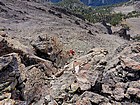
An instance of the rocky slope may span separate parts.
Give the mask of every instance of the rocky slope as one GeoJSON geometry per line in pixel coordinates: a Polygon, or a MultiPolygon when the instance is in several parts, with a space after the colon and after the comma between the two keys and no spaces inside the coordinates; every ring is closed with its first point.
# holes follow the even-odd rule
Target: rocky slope
{"type": "Polygon", "coordinates": [[[54,7],[48,6],[50,5],[46,6],[36,3],[32,2],[20,1],[3,0],[1,7],[1,11],[2,11],[0,15],[1,17],[0,23],[1,30],[5,30],[8,34],[10,36],[18,39],[25,44],[28,45],[32,40],[40,35],[44,35],[55,36],[59,37],[60,39],[68,48],[76,50],[76,52],[81,50],[83,51],[87,51],[95,46],[98,47],[104,47],[112,51],[114,49],[121,44],[127,42],[120,38],[115,36],[111,36],[107,34],[107,28],[100,24],[94,25],[90,23],[86,22],[79,18],[75,17],[76,14],[69,13],[68,11],[54,7]],[[116,40],[114,42],[113,38],[114,39],[116,40]]]}
{"type": "MultiPolygon", "coordinates": [[[[140,12],[139,8],[140,2],[138,1],[136,1],[134,2],[131,1],[127,3],[122,6],[115,7],[113,10],[113,12],[120,13],[120,12],[127,15],[132,14],[129,18],[125,19],[122,20],[121,24],[125,24],[126,25],[130,28],[129,33],[131,36],[131,37],[135,38],[136,37],[139,39],[138,37],[140,36],[140,30],[139,32],[140,25],[139,18],[140,20],[140,15],[138,14],[140,14],[139,10],[140,12]],[[135,13],[133,15],[133,12],[137,12],[135,13]],[[136,16],[132,16],[135,15],[136,14],[136,16]]],[[[120,28],[119,25],[118,27],[114,27],[116,28],[120,28]]],[[[114,30],[113,27],[112,29],[114,30]]]]}
{"type": "Polygon", "coordinates": [[[42,4],[30,1],[10,0],[1,0],[0,3],[0,94],[0,105],[10,104],[11,105],[82,105],[120,105],[118,104],[127,105],[131,104],[140,105],[140,88],[139,84],[140,80],[140,62],[139,58],[140,50],[140,43],[136,42],[130,41],[130,36],[127,34],[125,28],[112,34],[111,31],[110,26],[105,23],[91,24],[78,15],[70,12],[62,8],[42,4]]]}

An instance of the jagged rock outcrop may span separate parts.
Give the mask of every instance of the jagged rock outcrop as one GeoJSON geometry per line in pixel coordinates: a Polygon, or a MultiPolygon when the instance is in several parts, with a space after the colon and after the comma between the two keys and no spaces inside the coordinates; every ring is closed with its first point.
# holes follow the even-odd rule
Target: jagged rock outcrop
{"type": "Polygon", "coordinates": [[[0,100],[0,104],[5,105],[5,104],[30,105],[69,105],[117,105],[121,104],[126,105],[132,104],[139,105],[140,94],[140,59],[139,61],[140,53],[140,42],[135,43],[122,39],[129,39],[129,36],[125,36],[127,32],[124,30],[117,34],[124,38],[113,35],[108,35],[108,32],[105,26],[98,24],[93,25],[84,21],[74,14],[58,7],[46,6],[38,3],[19,0],[1,0],[0,5],[0,22],[2,27],[0,35],[0,100]],[[51,38],[52,35],[57,35],[60,40],[65,44],[65,49],[76,52],[70,56],[70,52],[65,51],[59,42],[58,44],[56,38],[51,38]],[[50,37],[42,37],[47,34],[50,37]]]}
{"type": "Polygon", "coordinates": [[[134,44],[129,44],[125,47],[123,49],[121,52],[122,53],[116,54],[119,56],[110,62],[112,66],[106,68],[105,72],[102,74],[104,75],[102,79],[102,89],[103,94],[108,94],[108,98],[109,96],[112,100],[119,101],[126,104],[130,102],[131,103],[135,104],[139,104],[138,98],[137,94],[131,94],[132,91],[138,91],[139,91],[139,87],[138,85],[140,77],[139,76],[139,65],[140,63],[138,59],[139,55],[139,43],[132,43],[134,44]],[[133,84],[135,83],[136,88],[133,88],[134,84],[133,87],[131,84],[133,84]],[[129,102],[127,101],[128,99],[129,101],[129,102]],[[114,64],[113,62],[114,60],[114,64]],[[132,88],[132,90],[130,89],[132,88]]]}
{"type": "MultiPolygon", "coordinates": [[[[105,49],[95,48],[88,52],[88,54],[79,58],[75,59],[74,61],[67,65],[65,67],[64,73],[59,77],[54,80],[53,80],[49,83],[53,86],[50,87],[50,96],[60,104],[76,103],[77,100],[78,102],[78,94],[82,94],[83,92],[88,90],[90,91],[96,84],[96,80],[97,82],[99,78],[97,78],[101,75],[102,71],[101,69],[103,68],[102,63],[104,66],[105,62],[103,61],[99,61],[102,59],[107,55],[107,51],[105,49]],[[100,62],[101,66],[97,65],[97,62],[100,62]],[[100,67],[100,71],[99,69],[100,67]]],[[[80,105],[82,104],[78,104],[76,105],[80,105]]]]}
{"type": "Polygon", "coordinates": [[[41,57],[41,58],[49,60],[53,62],[53,64],[54,64],[58,67],[60,68],[64,66],[67,61],[70,57],[69,58],[69,53],[64,50],[63,47],[62,43],[59,41],[57,37],[50,37],[50,38],[46,36],[44,37],[43,38],[43,34],[42,36],[38,36],[37,39],[32,41],[32,45],[34,48],[37,56],[41,57]]]}
{"type": "Polygon", "coordinates": [[[107,105],[126,104],[134,104],[138,105],[140,103],[139,100],[139,79],[140,81],[139,72],[139,66],[140,62],[139,60],[139,56],[140,50],[139,52],[140,44],[138,43],[134,43],[132,44],[128,44],[125,46],[123,46],[121,52],[113,54],[115,55],[112,59],[108,61],[104,60],[106,56],[105,55],[107,54],[105,50],[101,49],[94,49],[90,51],[90,53],[82,57],[81,57],[71,64],[66,66],[66,69],[62,75],[54,80],[51,81],[51,87],[52,91],[50,91],[50,97],[53,97],[53,101],[54,100],[59,104],[64,104],[64,105],[69,103],[72,104],[76,103],[76,105],[92,105],[90,104],[104,105],[109,104],[107,105]],[[91,54],[93,56],[88,56],[91,54]],[[87,63],[85,61],[88,59],[87,63]]]}
{"type": "MultiPolygon", "coordinates": [[[[0,73],[1,77],[0,88],[2,93],[0,97],[1,99],[0,103],[4,104],[8,103],[15,104],[23,104],[27,105],[32,104],[44,104],[49,105],[53,104],[60,105],[74,104],[79,105],[88,105],[95,104],[102,105],[109,104],[107,105],[124,104],[134,104],[138,105],[140,102],[139,100],[140,96],[140,88],[139,84],[140,80],[140,59],[139,61],[140,53],[140,42],[128,43],[117,48],[113,56],[109,58],[108,57],[109,52],[105,49],[101,48],[94,48],[87,52],[87,54],[80,57],[69,60],[68,64],[64,63],[59,70],[55,64],[56,63],[50,56],[62,50],[58,43],[56,43],[56,39],[51,39],[52,41],[46,39],[46,37],[38,37],[37,40],[32,41],[32,47],[26,46],[22,44],[18,41],[6,35],[0,36],[1,40],[0,43],[1,47],[0,66],[0,73]]],[[[61,60],[63,59],[58,56],[55,56],[56,59],[61,60]]]]}
{"type": "Polygon", "coordinates": [[[0,103],[3,105],[10,103],[8,104],[12,105],[18,104],[23,104],[28,105],[34,102],[36,102],[40,100],[41,96],[43,96],[46,88],[45,82],[45,78],[48,77],[52,76],[53,74],[57,72],[57,70],[50,61],[48,61],[42,58],[36,56],[35,53],[34,49],[32,49],[22,44],[16,40],[8,37],[1,37],[0,35],[1,40],[0,43],[1,47],[0,52],[1,52],[0,59],[0,77],[1,83],[0,81],[0,86],[1,96],[0,94],[1,99],[0,103]]]}
{"type": "Polygon", "coordinates": [[[114,34],[118,35],[118,36],[123,38],[127,40],[130,40],[131,36],[130,38],[130,34],[127,34],[128,29],[124,28],[122,28],[118,31],[114,32],[114,34]]]}
{"type": "Polygon", "coordinates": [[[0,56],[6,54],[13,52],[21,54],[27,54],[31,55],[35,54],[34,50],[32,48],[28,48],[28,47],[22,44],[18,41],[14,39],[8,37],[4,37],[0,36],[0,56]]]}
{"type": "MultiPolygon", "coordinates": [[[[46,38],[38,37],[38,40],[32,41],[32,45],[34,48],[25,46],[16,40],[8,37],[4,37],[0,37],[1,39],[0,43],[1,45],[1,49],[0,64],[0,73],[1,77],[0,88],[2,93],[0,98],[1,98],[0,103],[4,104],[8,103],[15,104],[25,104],[27,105],[32,104],[36,105],[37,104],[44,104],[49,105],[53,104],[60,105],[74,104],[79,105],[89,105],[93,104],[102,105],[130,104],[134,104],[139,105],[140,101],[139,100],[140,96],[139,91],[140,93],[140,88],[139,84],[140,80],[140,59],[139,61],[140,53],[140,42],[130,43],[126,44],[121,47],[117,48],[114,54],[115,55],[108,59],[108,51],[102,48],[94,48],[90,50],[87,54],[77,58],[73,58],[71,62],[67,62],[68,64],[63,67],[62,64],[60,70],[57,69],[53,63],[54,61],[42,56],[48,56],[48,54],[51,54],[54,48],[53,43],[47,43],[46,38]],[[41,53],[43,55],[37,55],[41,53]],[[52,49],[50,52],[50,48],[52,49]]],[[[55,57],[60,60],[58,56],[55,57]]],[[[56,53],[58,51],[55,49],[56,53]]]]}
{"type": "Polygon", "coordinates": [[[5,55],[0,57],[0,80],[1,80],[0,84],[0,88],[1,94],[0,96],[2,101],[0,102],[2,105],[10,103],[12,105],[14,105],[15,101],[13,100],[20,99],[22,102],[24,99],[24,94],[23,90],[24,86],[25,76],[24,65],[21,64],[21,61],[19,55],[15,53],[10,53],[12,54],[5,55]]]}
{"type": "Polygon", "coordinates": [[[112,30],[110,25],[107,25],[107,24],[103,19],[102,24],[103,25],[106,27],[108,34],[112,34],[112,30]]]}

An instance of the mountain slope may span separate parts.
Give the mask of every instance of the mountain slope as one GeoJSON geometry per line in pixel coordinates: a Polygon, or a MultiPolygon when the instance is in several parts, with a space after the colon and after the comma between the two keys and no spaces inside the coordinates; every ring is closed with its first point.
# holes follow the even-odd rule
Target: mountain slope
{"type": "Polygon", "coordinates": [[[99,24],[100,25],[94,25],[84,21],[72,15],[67,14],[67,15],[55,10],[50,6],[44,6],[40,4],[33,2],[22,1],[18,1],[2,0],[4,1],[0,1],[6,6],[0,5],[3,10],[0,15],[1,17],[0,23],[1,22],[0,26],[4,28],[10,36],[14,35],[13,37],[19,38],[22,42],[25,42],[25,44],[29,43],[33,38],[39,36],[37,35],[47,34],[51,36],[51,35],[55,35],[60,38],[63,43],[67,46],[69,46],[69,49],[73,49],[77,51],[86,51],[95,46],[100,47],[104,47],[111,50],[114,49],[121,44],[125,42],[124,40],[116,36],[111,36],[107,34],[103,34],[108,32],[107,31],[105,27],[99,24]],[[56,13],[54,14],[49,12],[49,10],[53,11],[56,13]],[[63,17],[61,18],[56,14],[59,14],[63,17]],[[93,34],[88,33],[90,30],[93,34]],[[116,38],[116,41],[111,40],[116,38]],[[112,48],[110,48],[110,45],[112,45],[112,48]],[[75,24],[78,22],[80,24],[75,24]],[[82,46],[83,47],[85,48],[83,50],[82,46]]]}
{"type": "Polygon", "coordinates": [[[140,91],[140,43],[138,42],[133,43],[125,28],[111,34],[111,26],[105,23],[106,22],[93,24],[83,19],[77,14],[71,12],[66,9],[47,4],[47,5],[31,1],[21,0],[1,0],[0,3],[0,93],[0,105],[8,104],[13,105],[51,105],[66,105],[70,104],[75,105],[107,105],[132,104],[139,105],[140,91]]]}

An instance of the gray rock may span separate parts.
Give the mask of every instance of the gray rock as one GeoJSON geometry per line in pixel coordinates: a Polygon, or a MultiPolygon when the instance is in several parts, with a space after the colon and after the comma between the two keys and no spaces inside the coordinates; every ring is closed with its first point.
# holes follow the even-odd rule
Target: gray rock
{"type": "Polygon", "coordinates": [[[118,36],[123,38],[127,40],[130,40],[130,36],[131,35],[127,34],[128,29],[124,28],[123,28],[118,31],[113,33],[115,34],[119,35],[118,36]]]}
{"type": "Polygon", "coordinates": [[[105,26],[107,30],[108,34],[112,34],[112,30],[110,25],[109,25],[104,21],[102,21],[103,26],[105,26]]]}
{"type": "MultiPolygon", "coordinates": [[[[109,99],[105,97],[98,94],[86,91],[80,96],[80,99],[84,100],[82,99],[86,98],[92,102],[92,103],[97,104],[99,105],[100,103],[100,105],[104,103],[109,104],[109,99]]],[[[89,103],[89,105],[90,105],[90,104],[89,103]]]]}
{"type": "Polygon", "coordinates": [[[115,88],[113,91],[113,97],[114,97],[116,101],[122,101],[124,99],[125,95],[125,89],[123,88],[115,88]]]}
{"type": "MultiPolygon", "coordinates": [[[[21,68],[21,60],[18,54],[14,53],[10,53],[12,54],[8,54],[0,57],[0,66],[1,64],[0,73],[0,88],[2,96],[6,93],[7,94],[11,94],[11,97],[9,98],[17,99],[18,96],[18,98],[20,97],[24,97],[23,92],[22,94],[22,89],[23,91],[24,87],[20,88],[18,88],[19,83],[18,80],[20,79],[22,79],[20,80],[25,79],[25,72],[24,70],[26,69],[21,68]],[[22,75],[19,74],[22,73],[22,75]],[[21,94],[18,94],[19,93],[21,94]]],[[[20,85],[22,84],[21,82],[20,85]]]]}
{"type": "Polygon", "coordinates": [[[21,54],[31,54],[31,55],[36,53],[34,52],[33,48],[30,48],[22,44],[18,41],[9,37],[4,37],[0,36],[0,48],[1,46],[0,51],[0,56],[5,55],[3,54],[13,53],[13,52],[21,54]]]}
{"type": "Polygon", "coordinates": [[[49,95],[45,96],[45,104],[49,104],[47,103],[51,102],[51,97],[52,96],[49,95]]]}
{"type": "Polygon", "coordinates": [[[68,59],[67,56],[69,56],[63,49],[62,43],[58,40],[59,39],[55,37],[51,37],[51,38],[47,36],[44,38],[43,38],[40,36],[39,35],[37,39],[32,41],[32,46],[35,48],[37,55],[38,56],[44,59],[52,61],[52,62],[57,64],[55,65],[59,67],[65,66],[63,65],[65,64],[67,59],[68,59]]]}

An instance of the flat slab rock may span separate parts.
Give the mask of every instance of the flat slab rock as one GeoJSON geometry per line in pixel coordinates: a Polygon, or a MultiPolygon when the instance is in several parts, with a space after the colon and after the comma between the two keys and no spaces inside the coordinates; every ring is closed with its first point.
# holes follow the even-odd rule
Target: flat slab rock
{"type": "Polygon", "coordinates": [[[21,62],[21,60],[18,54],[14,53],[10,53],[12,54],[5,55],[0,57],[0,85],[1,94],[0,96],[2,101],[0,101],[0,103],[2,103],[6,104],[11,103],[11,105],[14,105],[15,102],[14,99],[21,98],[23,99],[23,89],[24,85],[23,83],[26,78],[25,75],[24,67],[25,67],[21,62]],[[12,99],[14,100],[11,100],[12,99]]]}
{"type": "Polygon", "coordinates": [[[11,37],[4,37],[0,36],[0,56],[4,55],[5,54],[12,53],[13,52],[21,54],[22,53],[23,55],[23,53],[32,55],[35,54],[34,49],[32,48],[30,48],[20,43],[18,40],[10,38],[11,37]]]}

